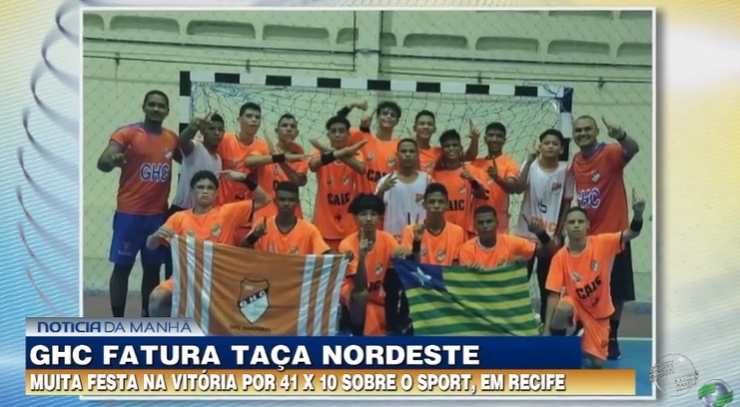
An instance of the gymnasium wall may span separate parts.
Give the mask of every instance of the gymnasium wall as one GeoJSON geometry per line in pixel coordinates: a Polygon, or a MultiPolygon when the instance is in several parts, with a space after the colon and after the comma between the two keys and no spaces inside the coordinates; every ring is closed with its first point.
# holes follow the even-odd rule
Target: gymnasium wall
{"type": "MultiPolygon", "coordinates": [[[[324,77],[397,79],[436,82],[515,84],[546,84],[574,88],[574,115],[588,114],[621,124],[641,144],[641,153],[627,169],[627,183],[652,203],[652,16],[650,12],[517,12],[323,11],[309,12],[288,11],[282,12],[105,12],[86,13],[84,17],[84,140],[83,144],[84,202],[84,285],[88,291],[106,290],[110,266],[107,261],[118,173],[102,174],[95,167],[97,157],[107,144],[110,133],[123,124],[141,120],[141,99],[148,90],[159,89],[171,96],[171,113],[164,125],[177,130],[180,114],[179,98],[179,71],[202,71],[324,77]]],[[[314,114],[299,118],[305,135],[308,127],[312,137],[320,136],[320,125],[341,104],[355,98],[367,99],[370,105],[388,96],[365,92],[334,93],[314,114]]],[[[638,301],[651,301],[651,222],[646,222],[645,236],[633,247],[638,301]]],[[[511,126],[507,152],[521,160],[527,147],[540,128],[534,129],[526,126],[511,126]]],[[[280,113],[290,110],[293,101],[265,113],[265,127],[271,129],[280,113]]],[[[459,109],[465,99],[439,99],[439,110],[459,109]]],[[[514,107],[500,110],[504,121],[527,120],[514,107]]],[[[556,112],[554,104],[537,105],[543,118],[556,112]]],[[[236,130],[236,112],[226,112],[227,129],[236,130]]],[[[501,117],[473,117],[479,127],[501,117]]],[[[421,100],[428,96],[413,94],[397,94],[395,98],[421,100]]],[[[135,270],[131,286],[138,287],[139,272],[135,270]]],[[[438,123],[439,132],[443,129],[459,123],[438,123]]],[[[312,98],[310,90],[302,90],[300,98],[312,98]]]]}

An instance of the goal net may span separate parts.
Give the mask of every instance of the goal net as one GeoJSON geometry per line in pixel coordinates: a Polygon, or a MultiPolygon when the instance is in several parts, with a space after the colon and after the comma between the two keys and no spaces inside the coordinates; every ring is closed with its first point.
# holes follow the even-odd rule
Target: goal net
{"type": "MultiPolygon", "coordinates": [[[[332,78],[276,77],[248,74],[222,74],[211,72],[181,72],[180,121],[182,128],[195,116],[202,117],[209,112],[219,112],[227,122],[227,130],[238,132],[237,116],[240,106],[246,102],[256,102],[262,107],[262,128],[258,136],[275,139],[274,129],[280,116],[288,112],[297,118],[300,134],[297,141],[308,151],[313,150],[308,140],[325,137],[325,122],[344,106],[353,101],[368,101],[368,112],[353,112],[349,118],[353,126],[359,126],[361,116],[372,113],[371,109],[380,102],[388,100],[396,102],[403,110],[396,131],[396,137],[409,137],[416,113],[422,110],[428,110],[436,114],[437,136],[447,129],[455,129],[466,136],[471,120],[481,133],[489,122],[502,122],[507,128],[508,134],[504,152],[520,163],[526,158],[527,149],[541,132],[549,128],[560,128],[566,137],[571,134],[572,118],[570,114],[573,94],[571,88],[537,85],[492,85],[453,83],[421,83],[413,81],[371,81],[355,78],[332,78]],[[416,91],[423,88],[430,91],[416,91]]],[[[308,181],[301,194],[302,206],[307,220],[312,218],[316,191],[316,181],[313,174],[309,174],[308,181]]],[[[510,212],[513,220],[518,219],[521,197],[513,195],[510,212]]],[[[482,154],[487,151],[481,136],[479,148],[482,154]]],[[[470,139],[466,138],[462,141],[467,148],[470,139]]],[[[439,145],[434,138],[431,143],[439,145]]]]}

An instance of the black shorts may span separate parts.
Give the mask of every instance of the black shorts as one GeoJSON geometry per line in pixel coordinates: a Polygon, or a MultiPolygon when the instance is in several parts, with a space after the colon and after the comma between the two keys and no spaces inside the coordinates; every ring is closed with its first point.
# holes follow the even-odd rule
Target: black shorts
{"type": "Polygon", "coordinates": [[[626,302],[635,300],[634,273],[632,264],[631,247],[629,242],[625,244],[625,249],[615,257],[612,268],[611,277],[611,284],[610,284],[612,300],[616,302],[626,302]]]}

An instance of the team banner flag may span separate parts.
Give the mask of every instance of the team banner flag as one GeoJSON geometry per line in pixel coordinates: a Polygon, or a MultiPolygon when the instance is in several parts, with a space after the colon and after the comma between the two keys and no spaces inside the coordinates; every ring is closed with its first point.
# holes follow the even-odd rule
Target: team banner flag
{"type": "Polygon", "coordinates": [[[173,282],[172,317],[191,317],[207,335],[263,335],[328,336],[337,334],[340,314],[339,301],[341,287],[345,274],[348,261],[343,255],[280,255],[198,240],[192,237],[176,236],[171,242],[173,257],[173,282]]]}
{"type": "Polygon", "coordinates": [[[524,336],[539,335],[539,327],[532,309],[526,267],[518,264],[504,265],[493,270],[479,271],[460,266],[438,266],[398,260],[394,262],[394,267],[405,290],[415,335],[475,335],[482,336],[503,335],[524,336]]]}

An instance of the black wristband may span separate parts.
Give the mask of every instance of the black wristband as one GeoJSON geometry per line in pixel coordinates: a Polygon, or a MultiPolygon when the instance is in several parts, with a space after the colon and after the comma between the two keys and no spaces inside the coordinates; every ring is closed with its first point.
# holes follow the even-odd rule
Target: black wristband
{"type": "Polygon", "coordinates": [[[623,141],[627,138],[627,134],[625,131],[622,136],[615,139],[616,141],[621,143],[623,141]]]}
{"type": "Polygon", "coordinates": [[[280,153],[278,154],[274,154],[272,155],[272,159],[273,163],[283,163],[286,161],[286,157],[284,153],[280,153]]]}
{"type": "Polygon", "coordinates": [[[547,232],[543,231],[536,233],[536,235],[537,237],[543,245],[548,244],[551,240],[551,238],[547,232]]]}
{"type": "Polygon", "coordinates": [[[421,241],[414,240],[412,244],[412,252],[415,253],[420,253],[422,244],[421,241]]]}
{"type": "Polygon", "coordinates": [[[639,233],[641,230],[643,226],[643,221],[641,220],[635,220],[633,219],[630,224],[630,230],[634,231],[639,233]]]}
{"type": "Polygon", "coordinates": [[[328,153],[323,153],[321,156],[321,164],[323,165],[327,165],[333,163],[336,159],[334,153],[335,152],[326,152],[328,153]]]}
{"type": "Polygon", "coordinates": [[[366,133],[371,133],[371,129],[369,127],[365,126],[360,126],[359,129],[361,132],[366,133]]]}
{"type": "Polygon", "coordinates": [[[254,234],[250,234],[250,235],[246,237],[244,242],[248,245],[251,246],[253,246],[260,238],[261,237],[254,234]]]}
{"type": "Polygon", "coordinates": [[[477,189],[482,188],[482,185],[476,180],[474,179],[469,181],[473,189],[477,189]]]}
{"type": "Polygon", "coordinates": [[[251,191],[253,191],[258,187],[258,183],[250,176],[248,176],[244,179],[243,184],[247,186],[247,188],[251,191]]]}

